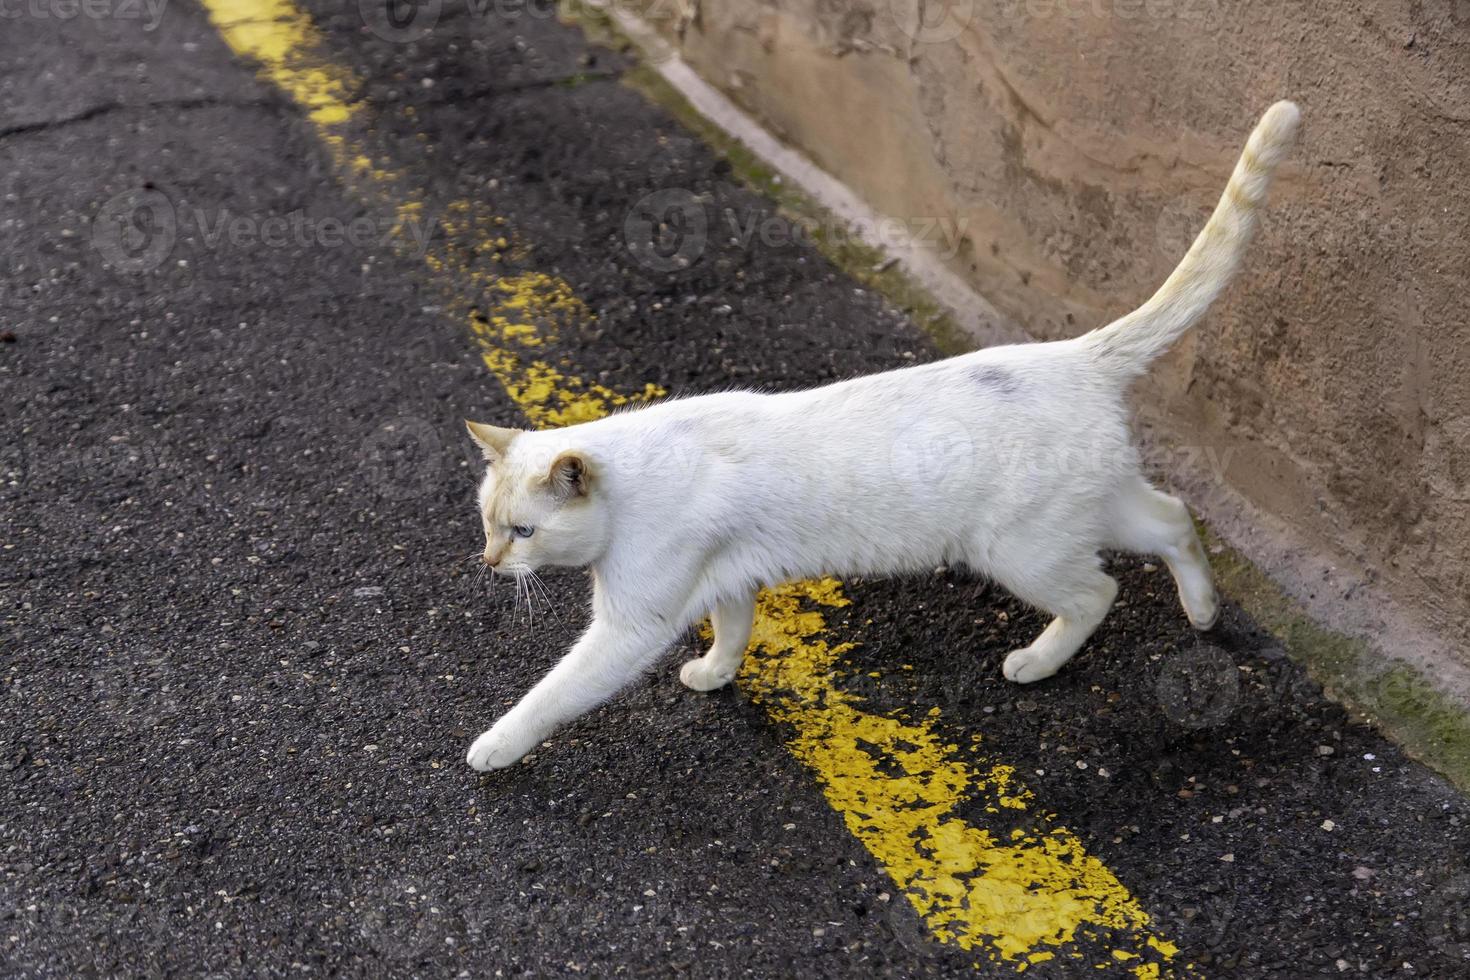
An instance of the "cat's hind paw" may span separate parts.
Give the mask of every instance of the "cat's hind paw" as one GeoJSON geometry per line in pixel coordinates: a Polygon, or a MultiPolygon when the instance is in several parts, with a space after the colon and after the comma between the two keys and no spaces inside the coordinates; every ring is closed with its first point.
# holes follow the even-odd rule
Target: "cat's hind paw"
{"type": "Polygon", "coordinates": [[[1007,655],[1003,663],[1003,674],[1005,678],[1016,683],[1028,684],[1054,676],[1060,666],[1045,654],[1030,648],[1025,648],[1014,651],[1007,655]]]}
{"type": "Polygon", "coordinates": [[[1212,593],[1203,599],[1185,607],[1186,615],[1194,629],[1198,631],[1207,631],[1213,629],[1218,622],[1221,607],[1217,597],[1212,593]]]}
{"type": "Polygon", "coordinates": [[[695,691],[704,692],[715,690],[728,684],[733,680],[734,671],[725,672],[707,663],[707,657],[701,657],[682,664],[679,675],[680,681],[687,687],[695,691]]]}

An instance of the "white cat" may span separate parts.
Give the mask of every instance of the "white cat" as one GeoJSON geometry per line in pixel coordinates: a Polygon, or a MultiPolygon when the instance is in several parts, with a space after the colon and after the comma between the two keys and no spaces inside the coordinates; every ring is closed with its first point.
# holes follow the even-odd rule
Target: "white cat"
{"type": "Polygon", "coordinates": [[[479,496],[486,540],[484,563],[518,577],[544,566],[590,566],[593,580],[593,621],[568,655],[468,750],[468,764],[479,771],[512,765],[562,724],[607,700],[649,667],[692,623],[709,614],[715,635],[711,649],[679,672],[685,686],[707,692],[733,680],[749,640],[759,588],[821,575],[858,576],[924,571],[940,564],[963,564],[1055,617],[1032,644],[1005,657],[1003,675],[1024,684],[1050,677],[1077,652],[1113,604],[1118,585],[1100,568],[1099,549],[1113,548],[1162,556],[1175,580],[1183,610],[1196,629],[1210,629],[1219,611],[1210,571],[1184,503],[1145,482],[1126,422],[1128,384],[1196,322],[1238,269],[1271,175],[1293,142],[1300,112],[1291,102],[1272,105],[1252,134],[1213,215],[1161,290],[1135,311],[1076,340],[989,348],[942,361],[781,395],[735,392],[672,400],[557,431],[523,431],[466,423],[490,462],[479,496]]]}

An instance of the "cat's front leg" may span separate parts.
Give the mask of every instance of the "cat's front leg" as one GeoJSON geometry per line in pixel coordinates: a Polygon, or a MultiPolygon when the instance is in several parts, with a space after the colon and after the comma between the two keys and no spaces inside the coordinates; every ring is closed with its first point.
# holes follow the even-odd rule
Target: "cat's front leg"
{"type": "Polygon", "coordinates": [[[724,686],[732,681],[741,664],[750,639],[755,611],[756,593],[754,589],[734,599],[717,604],[711,613],[711,621],[714,637],[710,650],[702,657],[686,662],[680,670],[680,681],[694,691],[710,691],[724,686]]]}
{"type": "Polygon", "coordinates": [[[671,625],[655,628],[637,628],[605,619],[596,619],[569,652],[525,697],[491,728],[476,739],[467,753],[467,763],[479,771],[508,767],[526,755],[557,728],[608,700],[635,679],[673,640],[675,632],[671,625]]]}

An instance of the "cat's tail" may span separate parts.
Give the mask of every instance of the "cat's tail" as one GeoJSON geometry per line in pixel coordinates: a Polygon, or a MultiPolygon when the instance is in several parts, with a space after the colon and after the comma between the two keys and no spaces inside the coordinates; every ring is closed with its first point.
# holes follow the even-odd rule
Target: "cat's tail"
{"type": "Polygon", "coordinates": [[[1300,118],[1298,107],[1288,100],[1272,104],[1253,131],[1212,216],[1172,274],[1152,297],[1131,313],[1081,338],[1101,367],[1125,380],[1141,375],[1151,361],[1163,353],[1198,321],[1237,271],[1255,228],[1256,214],[1264,200],[1273,171],[1292,147],[1300,118]]]}

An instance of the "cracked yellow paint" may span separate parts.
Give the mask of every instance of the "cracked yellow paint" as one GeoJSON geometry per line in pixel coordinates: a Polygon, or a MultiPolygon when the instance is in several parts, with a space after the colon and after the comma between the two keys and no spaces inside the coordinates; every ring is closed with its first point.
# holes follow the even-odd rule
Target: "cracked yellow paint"
{"type": "MultiPolygon", "coordinates": [[[[828,579],[763,592],[752,647],[739,681],[776,721],[791,726],[790,750],[816,774],[828,802],[900,889],[937,938],[1020,972],[1056,957],[1056,949],[1101,969],[1121,966],[1142,980],[1173,974],[1177,948],[1153,934],[1149,917],[1118,879],[1050,814],[1040,810],[1011,767],[948,743],[940,732],[937,707],[919,720],[867,711],[861,699],[837,687],[842,655],[853,645],[831,639],[827,615],[849,604],[838,582],[828,579]],[[983,827],[961,816],[965,805],[989,818],[983,827]]],[[[564,326],[589,322],[591,315],[565,281],[537,273],[507,271],[505,261],[520,261],[502,220],[469,200],[447,204],[435,236],[417,243],[433,281],[448,291],[447,310],[465,320],[491,373],[538,428],[565,425],[601,417],[619,405],[662,397],[663,390],[651,383],[632,396],[583,380],[553,359],[564,326]]],[[[351,95],[361,87],[350,71],[329,62],[311,19],[287,0],[202,0],[232,50],[259,63],[261,74],[302,106],[343,180],[371,205],[393,215],[404,247],[427,219],[426,197],[405,170],[376,160],[361,106],[351,95]]]]}

